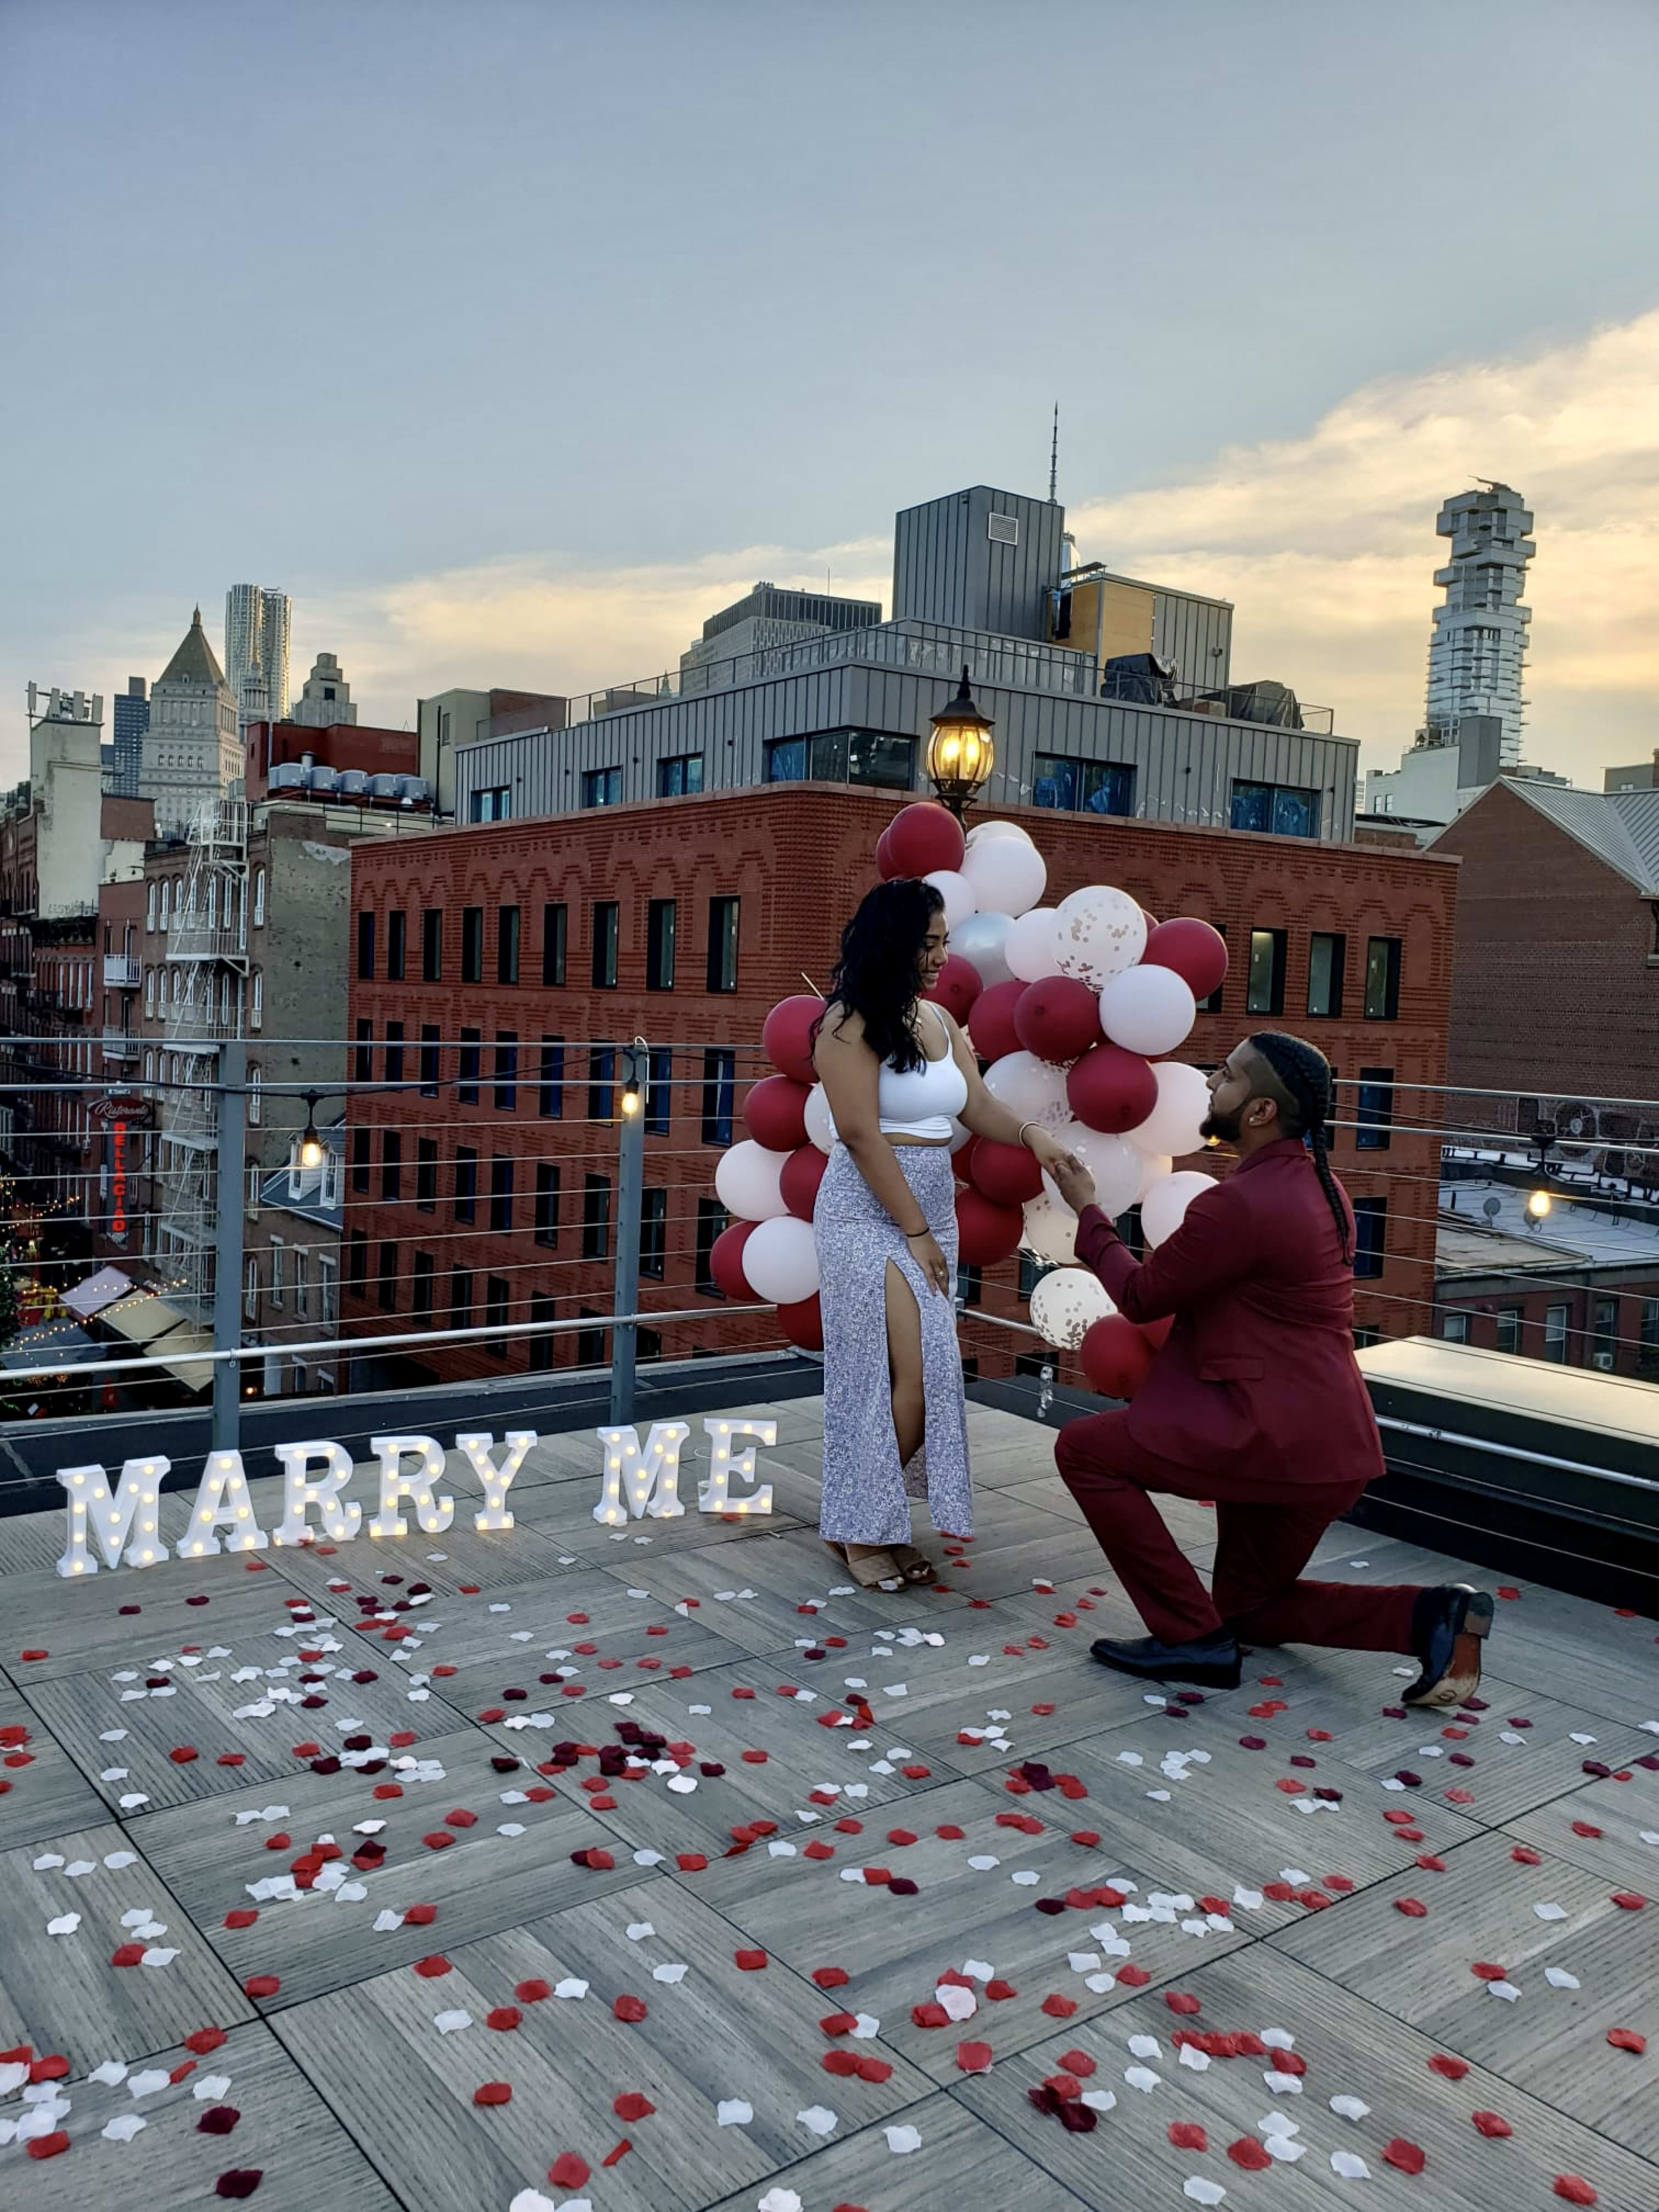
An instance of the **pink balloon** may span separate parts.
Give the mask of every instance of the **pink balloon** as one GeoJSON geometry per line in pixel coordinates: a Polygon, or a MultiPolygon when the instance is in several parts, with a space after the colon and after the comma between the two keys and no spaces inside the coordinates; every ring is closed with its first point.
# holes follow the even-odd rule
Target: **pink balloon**
{"type": "Polygon", "coordinates": [[[925,999],[942,1005],[958,1024],[965,1023],[984,988],[978,970],[966,958],[952,953],[947,957],[933,987],[922,994],[925,999]]]}
{"type": "Polygon", "coordinates": [[[1101,1039],[1098,993],[1079,980],[1056,975],[1028,984],[1016,1005],[1013,1024],[1021,1047],[1045,1060],[1062,1064],[1077,1059],[1101,1039]]]}
{"type": "Polygon", "coordinates": [[[1105,1041],[1085,1054],[1067,1073],[1067,1101],[1078,1120],[1099,1132],[1119,1133],[1135,1128],[1146,1120],[1158,1102],[1158,1080],[1152,1066],[1145,1058],[1105,1041]]]}
{"type": "Polygon", "coordinates": [[[781,1073],[809,1086],[817,1079],[811,1055],[811,1028],[824,1011],[824,1001],[815,996],[797,994],[780,1002],[769,1013],[763,1026],[763,1048],[781,1073]]]}
{"type": "Polygon", "coordinates": [[[984,989],[975,1003],[967,1024],[975,1052],[983,1060],[994,1061],[1022,1048],[1014,1024],[1014,1011],[1029,985],[1017,978],[984,989]]]}
{"type": "Polygon", "coordinates": [[[743,1106],[743,1118],[749,1135],[769,1152],[791,1152],[807,1141],[804,1112],[811,1087],[783,1074],[762,1079],[750,1091],[743,1106]]]}
{"type": "Polygon", "coordinates": [[[1036,1158],[1025,1146],[977,1139],[972,1148],[971,1179],[976,1189],[999,1206],[1022,1206],[1037,1195],[1042,1188],[1042,1171],[1036,1158]]]}
{"type": "Polygon", "coordinates": [[[907,805],[891,820],[883,836],[892,865],[891,874],[919,877],[940,870],[959,872],[965,852],[965,835],[961,824],[945,805],[931,799],[907,805]]]}
{"type": "Polygon", "coordinates": [[[813,1218],[817,1190],[828,1165],[828,1157],[810,1141],[805,1142],[792,1152],[780,1175],[780,1192],[791,1215],[810,1222],[813,1218]]]}
{"type": "Polygon", "coordinates": [[[1195,917],[1178,917],[1159,924],[1149,934],[1142,963],[1170,968],[1187,982],[1197,1000],[1205,999],[1218,988],[1228,971],[1229,959],[1226,942],[1211,925],[1195,917]]]}
{"type": "Polygon", "coordinates": [[[1018,1248],[1024,1229],[1024,1217],[1018,1207],[997,1206],[974,1188],[957,1191],[956,1204],[960,1259],[968,1266],[992,1266],[1011,1257],[1018,1248]]]}

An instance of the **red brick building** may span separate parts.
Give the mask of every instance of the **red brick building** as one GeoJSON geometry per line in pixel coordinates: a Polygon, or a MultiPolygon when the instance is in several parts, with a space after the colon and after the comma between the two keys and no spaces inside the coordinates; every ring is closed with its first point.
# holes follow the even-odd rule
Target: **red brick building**
{"type": "Polygon", "coordinates": [[[366,775],[416,776],[419,772],[419,739],[416,732],[351,723],[318,727],[288,722],[254,721],[247,725],[245,738],[245,791],[250,803],[267,797],[273,772],[280,767],[306,763],[340,771],[356,770],[366,775]]]}
{"type": "MultiPolygon", "coordinates": [[[[617,1045],[642,1036],[659,1057],[647,1121],[641,1306],[728,1314],[708,1325],[673,1325],[641,1349],[676,1358],[777,1343],[770,1318],[731,1310],[707,1279],[707,1248],[725,1221],[714,1196],[714,1168],[740,1123],[746,1085],[768,1071],[758,1048],[764,1015],[781,997],[827,982],[842,922],[874,878],[873,846],[901,800],[842,786],[793,785],[689,797],[447,833],[352,853],[354,1075],[410,1088],[356,1091],[349,1110],[342,1328],[348,1334],[589,1316],[589,1334],[423,1356],[410,1377],[603,1362],[615,1237],[617,1045]]],[[[1157,915],[1200,914],[1226,931],[1235,964],[1180,1056],[1211,1063],[1251,1027],[1285,1026],[1313,1036],[1338,1067],[1343,1121],[1334,1153],[1362,1213],[1360,1322],[1390,1336],[1426,1326],[1432,1303],[1437,1144],[1413,1133],[1421,1102],[1387,1086],[1444,1081],[1455,867],[1411,852],[1029,810],[1021,817],[1048,860],[1048,903],[1091,881],[1120,884],[1157,915]]],[[[969,1321],[963,1347],[986,1374],[1008,1371],[1021,1340],[969,1321]]],[[[1014,1261],[967,1285],[986,1312],[1021,1313],[1014,1261]]]]}

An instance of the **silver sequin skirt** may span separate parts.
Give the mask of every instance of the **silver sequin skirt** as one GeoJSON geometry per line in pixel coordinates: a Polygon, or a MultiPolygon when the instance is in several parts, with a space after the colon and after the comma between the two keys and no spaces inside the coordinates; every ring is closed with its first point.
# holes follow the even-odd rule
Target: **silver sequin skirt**
{"type": "MultiPolygon", "coordinates": [[[[973,1533],[963,1372],[957,1336],[955,1301],[930,1285],[899,1230],[866,1182],[844,1146],[835,1146],[818,1191],[814,1219],[824,1341],[823,1454],[821,1534],[832,1540],[868,1545],[904,1544],[911,1540],[907,1474],[925,1490],[934,1528],[954,1536],[973,1533]],[[893,1261],[915,1296],[921,1327],[926,1419],[925,1445],[908,1469],[901,1468],[892,1418],[886,1329],[886,1263],[893,1261]]],[[[894,1152],[955,1280],[957,1251],[954,1176],[948,1147],[899,1145],[894,1152]]]]}

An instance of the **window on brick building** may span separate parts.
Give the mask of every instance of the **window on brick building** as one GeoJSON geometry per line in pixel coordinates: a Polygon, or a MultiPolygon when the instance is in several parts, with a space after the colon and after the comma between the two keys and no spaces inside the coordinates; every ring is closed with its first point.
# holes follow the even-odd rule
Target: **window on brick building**
{"type": "Polygon", "coordinates": [[[461,953],[460,979],[464,983],[483,981],[483,909],[480,906],[468,906],[462,910],[461,953]]]}
{"type": "Polygon", "coordinates": [[[697,1200],[695,1254],[695,1286],[699,1294],[720,1298],[726,1295],[712,1275],[711,1257],[714,1244],[729,1224],[729,1218],[720,1200],[702,1197],[697,1200]]]}
{"type": "Polygon", "coordinates": [[[648,902],[647,987],[648,990],[667,992],[673,990],[675,974],[676,902],[672,899],[653,899],[648,902]]]}
{"type": "Polygon", "coordinates": [[[914,787],[916,744],[913,737],[861,730],[842,730],[775,741],[766,745],[766,779],[774,783],[807,781],[849,783],[907,791],[914,787]]]}
{"type": "Polygon", "coordinates": [[[515,904],[501,906],[498,910],[497,932],[497,981],[503,985],[516,985],[520,981],[520,908],[515,904]]]}
{"type": "Polygon", "coordinates": [[[1523,1310],[1518,1307],[1500,1308],[1496,1316],[1496,1347],[1500,1352],[1516,1353],[1521,1352],[1523,1310]]]}
{"type": "Polygon", "coordinates": [[[1237,780],[1232,786],[1230,821],[1231,829],[1313,839],[1320,835],[1320,793],[1316,789],[1237,780]]]}
{"type": "Polygon", "coordinates": [[[1360,1150],[1383,1150],[1390,1147],[1395,1073],[1392,1068],[1360,1068],[1357,1115],[1356,1147],[1360,1150]]]}
{"type": "Polygon", "coordinates": [[[441,1077],[440,1026],[434,1024],[422,1024],[421,1030],[421,1044],[419,1058],[419,1087],[422,1096],[435,1097],[439,1094],[441,1077]]]}
{"type": "MultiPolygon", "coordinates": [[[[577,1331],[575,1337],[575,1358],[578,1367],[602,1367],[609,1364],[607,1348],[608,1332],[601,1327],[577,1331]]],[[[596,1321],[601,1318],[594,1310],[583,1307],[579,1310],[580,1318],[596,1321]]]]}
{"type": "Polygon", "coordinates": [[[1388,1200],[1383,1197],[1361,1197],[1352,1201],[1356,1218],[1353,1269],[1356,1278],[1372,1279],[1382,1275],[1386,1259],[1386,1245],[1388,1200]]]}
{"type": "Polygon", "coordinates": [[[1544,1317],[1543,1356],[1546,1360],[1558,1364],[1565,1364],[1567,1358],[1570,1308],[1565,1303],[1547,1305],[1544,1317]]]}
{"type": "Polygon", "coordinates": [[[735,896],[720,896],[709,900],[707,988],[710,993],[729,994],[737,991],[738,981],[740,901],[735,896]]]}
{"type": "Polygon", "coordinates": [[[583,1259],[607,1259],[610,1250],[611,1203],[611,1188],[610,1177],[589,1173],[584,1176],[583,1206],[580,1249],[583,1259]]]}
{"type": "Polygon", "coordinates": [[[512,793],[509,786],[498,786],[473,790],[469,797],[469,818],[471,823],[479,823],[509,820],[512,815],[512,793]]]}
{"type": "Polygon", "coordinates": [[[477,1187],[477,1155],[474,1147],[457,1146],[454,1165],[454,1214],[457,1220],[471,1222],[475,1218],[477,1187]]]}
{"type": "Polygon", "coordinates": [[[356,1021],[355,1032],[357,1042],[354,1060],[353,1081],[362,1085],[373,1081],[373,1055],[368,1045],[374,1035],[372,1020],[360,1017],[356,1021]]]}
{"type": "Polygon", "coordinates": [[[396,1203],[401,1199],[402,1133],[396,1130],[384,1130],[382,1133],[380,1198],[383,1202],[396,1203]]]}
{"type": "Polygon", "coordinates": [[[1337,1018],[1342,1014],[1346,938],[1341,933],[1316,933],[1310,935],[1307,1012],[1311,1018],[1337,1018]]]}
{"type": "Polygon", "coordinates": [[[493,1103],[496,1110],[508,1112],[516,1111],[519,1050],[519,1040],[516,1031],[502,1030],[497,1032],[495,1046],[493,1103]]]}
{"type": "Polygon", "coordinates": [[[1136,772],[1134,766],[1040,754],[1033,761],[1032,804],[1061,811],[1082,811],[1098,815],[1128,816],[1135,811],[1136,772]]]}
{"type": "Polygon", "coordinates": [[[547,987],[562,987],[565,984],[568,926],[568,910],[564,902],[546,902],[543,908],[542,983],[547,987]]]}
{"type": "Polygon", "coordinates": [[[417,1210],[434,1212],[436,1205],[438,1147],[435,1139],[418,1138],[416,1141],[415,1202],[417,1210]]]}
{"type": "Polygon", "coordinates": [[[458,1099],[459,1103],[477,1104],[479,1101],[482,1061],[482,1034],[477,1028],[462,1027],[459,1035],[458,1099]]]}
{"type": "Polygon", "coordinates": [[[434,1298],[434,1262],[431,1253],[417,1250],[413,1256],[411,1291],[411,1316],[416,1319],[428,1319],[433,1313],[434,1298]]]}
{"type": "Polygon", "coordinates": [[[1246,1006],[1247,1013],[1276,1015],[1283,1012],[1287,947],[1285,931],[1258,928],[1251,932],[1246,1006]]]}
{"type": "Polygon", "coordinates": [[[732,1141],[735,1080],[735,1050],[724,1048],[710,1048],[704,1051],[702,1085],[701,1140],[705,1144],[729,1146],[732,1141]]]}
{"type": "Polygon", "coordinates": [[[1591,1352],[1592,1364],[1611,1368],[1613,1362],[1619,1331],[1620,1303],[1616,1297],[1597,1297],[1594,1303],[1591,1352]]]}
{"type": "Polygon", "coordinates": [[[422,972],[423,981],[441,981],[442,962],[443,915],[440,908],[426,908],[422,912],[422,972]]]}
{"type": "Polygon", "coordinates": [[[956,1285],[956,1294],[958,1303],[965,1308],[976,1308],[982,1303],[983,1272],[981,1267],[964,1262],[958,1265],[956,1285]]]}
{"type": "Polygon", "coordinates": [[[391,1314],[396,1310],[398,1279],[398,1249],[396,1241],[388,1239],[380,1243],[377,1278],[377,1305],[381,1311],[391,1314]]]}
{"type": "Polygon", "coordinates": [[[1470,1316],[1466,1311],[1447,1311],[1442,1317],[1441,1334],[1444,1340],[1463,1344],[1468,1341],[1470,1331],[1470,1316]]]}
{"type": "Polygon", "coordinates": [[[407,917],[403,908],[391,908],[387,915],[386,973],[387,980],[400,981],[405,976],[407,917]]]}
{"type": "Polygon", "coordinates": [[[592,908],[592,983],[595,988],[617,988],[619,940],[619,906],[616,901],[596,902],[592,908]]]}
{"type": "Polygon", "coordinates": [[[473,1271],[464,1267],[455,1266],[450,1269],[450,1293],[449,1299],[450,1327],[459,1329],[470,1328],[472,1324],[473,1294],[473,1271]]]}
{"type": "Polygon", "coordinates": [[[1638,1370],[1644,1375],[1652,1374],[1659,1364],[1659,1298],[1648,1297],[1642,1302],[1639,1322],[1638,1370]]]}
{"type": "Polygon", "coordinates": [[[375,917],[371,910],[362,910],[357,915],[357,974],[360,979],[373,979],[374,973],[375,932],[375,917]]]}
{"type": "Polygon", "coordinates": [[[561,1118],[562,1114],[564,1076],[564,1044],[562,1039],[544,1036],[540,1045],[538,1109],[543,1118],[561,1118]]]}
{"type": "Polygon", "coordinates": [[[558,1163],[539,1160],[537,1164],[534,1203],[534,1237],[537,1243],[550,1249],[556,1249],[559,1238],[561,1191],[561,1170],[558,1163]]]}
{"type": "Polygon", "coordinates": [[[530,1334],[528,1344],[528,1368],[532,1372],[545,1372],[552,1370],[557,1338],[545,1327],[556,1319],[556,1302],[550,1294],[532,1294],[530,1301],[529,1317],[532,1330],[541,1328],[542,1333],[530,1334]]]}
{"type": "Polygon", "coordinates": [[[1367,1019],[1395,1019],[1398,1016],[1401,959],[1401,939],[1390,937],[1373,937],[1368,939],[1364,1012],[1367,1019]]]}
{"type": "Polygon", "coordinates": [[[659,1187],[644,1188],[641,1194],[641,1237],[639,1266],[641,1274],[660,1281],[665,1275],[667,1207],[667,1188],[659,1187]]]}
{"type": "Polygon", "coordinates": [[[492,1357],[504,1361],[507,1357],[508,1346],[507,1330],[508,1307],[508,1285],[504,1278],[490,1274],[486,1279],[483,1318],[484,1326],[501,1333],[489,1340],[487,1347],[492,1357]]]}
{"type": "Polygon", "coordinates": [[[659,796],[684,795],[701,793],[703,789],[703,755],[691,754],[664,759],[658,763],[657,792],[659,796]]]}
{"type": "Polygon", "coordinates": [[[489,1227],[493,1233],[507,1233],[512,1231],[514,1222],[514,1159],[510,1156],[495,1155],[491,1159],[489,1227]]]}
{"type": "Polygon", "coordinates": [[[351,1184],[354,1191],[365,1194],[369,1190],[371,1182],[371,1132],[368,1127],[359,1126],[351,1131],[351,1184]]]}
{"type": "Polygon", "coordinates": [[[345,1285],[349,1290],[361,1297],[367,1279],[368,1259],[368,1240],[366,1232],[360,1230],[349,1231],[347,1241],[345,1274],[345,1285]]]}
{"type": "Polygon", "coordinates": [[[615,1118],[614,1085],[616,1068],[616,1049],[611,1047],[597,1047],[590,1048],[587,1095],[587,1119],[594,1122],[607,1122],[615,1118]]]}
{"type": "Polygon", "coordinates": [[[650,1049],[643,1128],[646,1134],[666,1136],[670,1133],[673,1071],[673,1052],[671,1047],[657,1047],[650,1049]]]}
{"type": "Polygon", "coordinates": [[[581,805],[585,810],[619,804],[622,798],[623,774],[620,765],[586,771],[581,777],[581,805]]]}

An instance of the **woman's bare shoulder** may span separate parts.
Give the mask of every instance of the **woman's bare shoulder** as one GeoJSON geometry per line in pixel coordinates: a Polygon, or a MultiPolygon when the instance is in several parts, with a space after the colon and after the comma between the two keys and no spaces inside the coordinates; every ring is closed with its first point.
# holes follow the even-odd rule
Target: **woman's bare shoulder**
{"type": "Polygon", "coordinates": [[[836,1000],[827,1005],[819,1031],[819,1043],[860,1043],[864,1041],[865,1027],[863,1015],[855,1009],[836,1000]]]}

